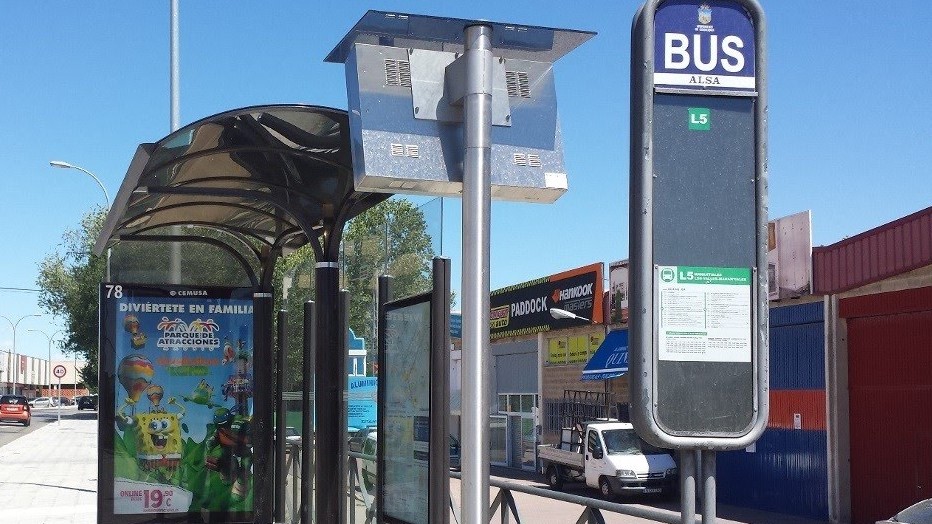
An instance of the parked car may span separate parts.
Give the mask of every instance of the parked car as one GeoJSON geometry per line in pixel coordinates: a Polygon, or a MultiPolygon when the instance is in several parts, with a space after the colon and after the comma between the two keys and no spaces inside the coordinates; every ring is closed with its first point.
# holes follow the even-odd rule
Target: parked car
{"type": "Polygon", "coordinates": [[[50,397],[38,397],[27,402],[32,407],[50,407],[55,405],[53,399],[50,397]]]}
{"type": "Polygon", "coordinates": [[[350,436],[348,443],[348,450],[354,452],[359,453],[363,453],[362,449],[369,434],[374,434],[377,429],[374,425],[369,427],[363,428],[358,430],[350,436]]]}
{"type": "Polygon", "coordinates": [[[79,398],[77,405],[78,410],[88,409],[97,410],[98,408],[98,395],[93,394],[91,395],[86,395],[79,398]]]}
{"type": "Polygon", "coordinates": [[[26,397],[18,395],[4,395],[0,397],[0,421],[7,421],[20,422],[25,426],[29,426],[31,422],[31,409],[26,397]]]}
{"type": "Polygon", "coordinates": [[[449,447],[449,452],[450,468],[455,471],[460,471],[461,467],[461,448],[460,443],[456,437],[449,435],[450,442],[449,447]]]}
{"type": "Polygon", "coordinates": [[[895,523],[912,524],[932,524],[932,499],[927,499],[916,503],[902,510],[888,520],[878,521],[877,524],[891,524],[895,523]]]}
{"type": "Polygon", "coordinates": [[[74,404],[74,402],[71,398],[67,397],[63,397],[59,396],[60,397],[52,397],[53,405],[69,406],[74,404]]]}

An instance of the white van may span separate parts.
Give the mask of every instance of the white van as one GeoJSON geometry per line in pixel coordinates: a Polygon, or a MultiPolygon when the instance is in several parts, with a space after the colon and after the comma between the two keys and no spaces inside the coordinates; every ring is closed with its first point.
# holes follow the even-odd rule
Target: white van
{"type": "Polygon", "coordinates": [[[552,489],[561,490],[565,481],[584,482],[589,486],[599,489],[602,495],[607,498],[623,494],[674,493],[678,488],[678,468],[669,452],[652,446],[638,437],[630,423],[606,421],[597,421],[584,424],[574,429],[566,428],[560,446],[542,445],[537,449],[542,471],[552,489]]]}

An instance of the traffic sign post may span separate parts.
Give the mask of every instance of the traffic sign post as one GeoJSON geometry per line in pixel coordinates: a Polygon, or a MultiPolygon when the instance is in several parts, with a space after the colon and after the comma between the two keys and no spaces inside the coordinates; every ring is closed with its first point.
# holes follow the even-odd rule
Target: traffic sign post
{"type": "MultiPolygon", "coordinates": [[[[701,449],[704,522],[714,522],[715,450],[742,449],[756,440],[765,429],[768,413],[768,329],[766,253],[767,218],[765,29],[763,12],[756,0],[648,0],[638,13],[632,30],[631,81],[630,230],[631,258],[630,330],[631,344],[631,416],[638,434],[655,445],[682,450],[683,457],[701,449]]],[[[684,501],[693,495],[694,484],[683,485],[684,501]]],[[[694,471],[681,471],[682,479],[693,479],[694,471]]],[[[684,512],[684,523],[692,518],[684,512]]]]}
{"type": "Polygon", "coordinates": [[[58,402],[57,421],[60,425],[61,413],[61,380],[66,374],[66,368],[61,364],[55,366],[53,370],[53,374],[58,380],[58,402]]]}

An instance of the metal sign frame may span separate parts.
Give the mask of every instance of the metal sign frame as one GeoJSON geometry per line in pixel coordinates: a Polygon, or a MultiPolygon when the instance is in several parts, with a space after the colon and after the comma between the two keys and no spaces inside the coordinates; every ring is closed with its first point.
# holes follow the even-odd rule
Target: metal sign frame
{"type": "MultiPolygon", "coordinates": [[[[390,349],[394,352],[426,350],[428,354],[413,359],[425,361],[428,369],[428,391],[422,393],[428,402],[428,432],[426,452],[412,441],[413,456],[404,464],[411,468],[416,456],[427,461],[427,485],[422,487],[426,493],[426,515],[421,516],[425,521],[440,524],[449,523],[449,390],[450,374],[449,370],[450,340],[449,331],[451,286],[450,259],[437,257],[433,259],[432,289],[424,293],[391,301],[391,278],[379,277],[379,314],[378,345],[379,379],[377,388],[378,408],[376,463],[377,473],[377,522],[405,524],[406,520],[390,513],[385,503],[385,492],[399,488],[386,485],[386,449],[390,443],[402,440],[397,422],[389,424],[388,389],[393,382],[403,380],[399,373],[406,370],[393,369],[399,358],[389,359],[389,334],[391,327],[387,321],[393,312],[403,312],[412,307],[426,306],[428,327],[427,348],[420,348],[400,345],[390,349]],[[390,439],[389,431],[397,432],[390,439]]],[[[412,439],[418,434],[417,416],[412,416],[412,439]]]]}
{"type": "MultiPolygon", "coordinates": [[[[754,0],[713,0],[693,3],[680,0],[650,0],[637,12],[632,29],[631,86],[630,226],[631,254],[630,332],[631,338],[631,397],[632,419],[639,434],[651,443],[668,448],[722,450],[743,448],[756,440],[766,427],[768,412],[768,313],[766,269],[767,210],[766,199],[767,178],[766,145],[767,110],[765,21],[761,6],[754,0]],[[736,239],[720,232],[710,234],[711,241],[703,247],[704,252],[721,251],[740,253],[741,264],[710,263],[690,258],[689,246],[660,246],[667,259],[656,260],[657,241],[668,241],[671,236],[655,239],[656,228],[670,228],[671,217],[654,215],[659,199],[654,187],[663,187],[654,164],[659,152],[686,151],[680,144],[656,139],[655,125],[671,105],[677,105],[677,111],[689,108],[689,131],[708,132],[709,108],[693,118],[693,105],[697,98],[723,115],[753,115],[753,123],[745,129],[738,125],[729,130],[733,136],[750,138],[752,151],[743,151],[753,169],[753,189],[746,190],[754,203],[731,197],[738,205],[753,204],[754,208],[742,211],[755,223],[744,230],[754,240],[736,239]],[[705,363],[704,367],[664,361],[665,370],[675,369],[675,373],[661,372],[657,329],[660,320],[658,278],[660,266],[710,266],[727,271],[735,267],[751,271],[749,324],[750,370],[745,366],[724,366],[728,361],[705,363]],[[704,77],[694,86],[655,85],[655,27],[657,11],[670,7],[698,10],[698,23],[693,41],[683,37],[682,56],[690,43],[698,48],[700,26],[708,24],[712,9],[743,9],[751,23],[754,36],[752,73],[755,85],[749,90],[746,77],[740,81],[722,74],[722,86],[703,85],[704,77]],[[663,394],[671,387],[687,388],[700,375],[699,385],[720,387],[716,398],[709,399],[701,388],[682,398],[686,401],[683,410],[696,409],[689,401],[717,402],[723,412],[734,411],[734,427],[717,427],[711,419],[706,427],[673,427],[659,416],[664,404],[670,405],[671,396],[663,394]],[[728,392],[721,391],[722,378],[738,369],[747,374],[747,392],[753,397],[738,409],[726,405],[728,392]]],[[[668,179],[686,179],[693,174],[690,166],[683,166],[668,179]]],[[[688,205],[676,210],[676,214],[692,221],[688,205]]],[[[733,56],[734,49],[724,50],[724,42],[709,38],[712,43],[723,45],[723,56],[733,56]]],[[[687,126],[687,111],[682,111],[682,126],[687,126]]],[[[718,202],[705,202],[705,206],[715,206],[718,202]]],[[[677,162],[689,157],[681,154],[677,162]]],[[[729,126],[740,120],[734,117],[729,126]]],[[[734,173],[718,173],[724,177],[734,173]]]]}
{"type": "MultiPolygon", "coordinates": [[[[266,447],[256,440],[266,429],[260,419],[271,418],[271,398],[259,392],[272,390],[266,379],[272,373],[260,363],[270,360],[261,343],[268,324],[255,288],[145,284],[105,282],[100,284],[100,341],[99,457],[98,524],[207,520],[214,522],[237,523],[256,521],[270,499],[272,483],[258,481],[266,478],[260,466],[270,462],[271,446],[266,447]],[[150,451],[137,450],[135,457],[124,456],[134,447],[121,444],[122,460],[117,452],[118,433],[123,432],[122,441],[132,441],[131,428],[137,443],[146,441],[140,429],[142,421],[159,419],[165,435],[164,458],[175,452],[181,456],[179,470],[185,467],[184,458],[196,448],[217,450],[219,428],[213,408],[227,408],[231,418],[222,425],[235,433],[234,426],[241,428],[237,438],[248,434],[246,448],[240,447],[229,456],[229,463],[237,461],[236,477],[246,479],[242,509],[205,507],[176,511],[170,506],[172,496],[194,488],[182,479],[181,471],[171,475],[172,481],[149,482],[144,462],[153,468],[166,467],[150,451]],[[191,325],[205,319],[205,328],[197,333],[214,333],[215,329],[208,326],[211,313],[204,314],[197,308],[210,303],[220,304],[230,309],[212,315],[231,317],[236,314],[251,335],[237,352],[235,343],[203,352],[159,350],[157,333],[177,333],[178,338],[190,338],[180,324],[191,325]],[[121,481],[140,486],[121,490],[120,498],[139,499],[140,511],[117,510],[116,486],[126,472],[128,460],[139,462],[140,478],[121,481]],[[143,389],[132,388],[121,394],[120,386],[127,389],[134,374],[149,387],[157,387],[149,398],[149,413],[145,413],[146,400],[126,401],[132,396],[142,397],[143,389]],[[121,311],[118,306],[132,302],[153,308],[121,311]],[[164,316],[175,326],[155,327],[162,314],[157,308],[166,309],[164,316]],[[238,309],[232,313],[234,301],[252,308],[252,312],[238,309]],[[117,406],[120,397],[133,411],[124,413],[117,406]],[[225,377],[227,382],[208,384],[204,380],[225,377]],[[202,383],[191,390],[180,386],[197,382],[200,377],[202,383]],[[203,438],[193,436],[189,431],[203,431],[203,438]],[[123,376],[121,361],[130,362],[123,376]],[[134,421],[130,427],[124,420],[128,414],[134,421]],[[233,360],[224,364],[222,359],[232,355],[233,360]],[[176,368],[183,373],[173,374],[170,368],[176,368]],[[161,303],[172,305],[170,313],[161,303]],[[234,414],[244,415],[238,421],[234,414]]],[[[207,500],[207,481],[202,490],[194,494],[197,500],[207,500]]],[[[217,329],[222,329],[226,321],[220,321],[217,329]]]]}

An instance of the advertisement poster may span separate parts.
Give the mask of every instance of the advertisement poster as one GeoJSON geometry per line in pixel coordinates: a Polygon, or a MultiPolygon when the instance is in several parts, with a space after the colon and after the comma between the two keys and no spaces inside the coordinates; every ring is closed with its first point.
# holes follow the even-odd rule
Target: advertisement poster
{"type": "Polygon", "coordinates": [[[629,275],[629,264],[628,260],[623,260],[610,263],[609,266],[610,300],[610,323],[615,324],[627,324],[629,316],[628,305],[629,275]]]}
{"type": "Polygon", "coordinates": [[[752,273],[749,268],[730,268],[675,266],[658,266],[659,275],[657,288],[659,313],[658,360],[675,361],[730,362],[751,362],[752,295],[751,291],[752,273]]]}
{"type": "Polygon", "coordinates": [[[490,293],[490,339],[496,339],[511,336],[526,335],[569,327],[603,323],[603,283],[602,279],[603,267],[600,262],[568,271],[496,290],[490,293]],[[559,318],[554,316],[553,309],[558,309],[576,316],[578,318],[559,318]]]}
{"type": "Polygon", "coordinates": [[[212,515],[211,522],[238,522],[253,511],[254,480],[252,467],[253,365],[253,304],[249,290],[138,287],[109,284],[102,285],[102,302],[108,311],[101,317],[114,325],[102,327],[113,336],[103,348],[114,348],[111,373],[113,389],[106,397],[113,399],[113,452],[113,506],[115,515],[168,514],[196,513],[212,515]]]}
{"type": "Polygon", "coordinates": [[[811,262],[812,258],[811,217],[810,211],[805,211],[768,222],[768,299],[773,300],[799,297],[810,293],[812,279],[811,262]]]}
{"type": "Polygon", "coordinates": [[[347,409],[348,427],[353,428],[375,427],[377,423],[377,393],[378,377],[348,377],[347,387],[348,391],[348,404],[347,409]]]}

